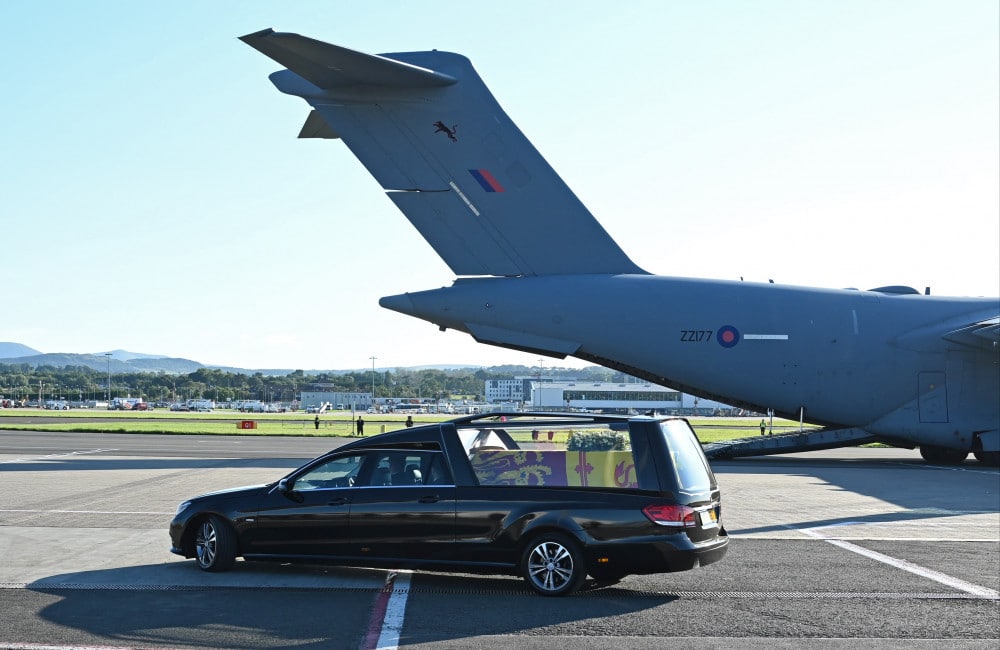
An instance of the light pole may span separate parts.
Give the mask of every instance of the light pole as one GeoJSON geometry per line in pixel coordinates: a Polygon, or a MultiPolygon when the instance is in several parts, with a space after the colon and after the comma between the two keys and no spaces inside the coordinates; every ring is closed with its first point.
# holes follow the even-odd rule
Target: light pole
{"type": "Polygon", "coordinates": [[[372,362],[372,388],[371,403],[371,407],[374,411],[375,389],[375,360],[378,358],[375,356],[371,356],[370,358],[372,362]]]}
{"type": "Polygon", "coordinates": [[[110,393],[111,389],[111,361],[112,353],[104,353],[107,358],[107,364],[108,380],[107,385],[106,396],[107,406],[110,407],[111,403],[110,393]]]}
{"type": "Polygon", "coordinates": [[[543,366],[543,359],[539,358],[538,382],[537,385],[538,405],[539,410],[541,406],[541,389],[543,366]]]}

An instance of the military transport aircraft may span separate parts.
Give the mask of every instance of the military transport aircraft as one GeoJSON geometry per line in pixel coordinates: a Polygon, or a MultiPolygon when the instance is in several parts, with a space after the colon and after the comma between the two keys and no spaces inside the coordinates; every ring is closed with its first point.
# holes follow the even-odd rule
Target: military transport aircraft
{"type": "Polygon", "coordinates": [[[982,463],[1000,465],[1000,298],[941,298],[896,285],[869,290],[807,288],[787,285],[658,276],[646,272],[629,259],[500,107],[465,56],[437,51],[371,55],[270,28],[240,39],[286,68],[269,76],[280,92],[301,97],[313,108],[298,137],[341,138],[458,278],[450,287],[381,298],[381,306],[468,334],[479,342],[561,358],[570,355],[699,396],[824,425],[830,430],[859,433],[900,446],[917,447],[929,462],[957,463],[973,452],[982,463]]]}

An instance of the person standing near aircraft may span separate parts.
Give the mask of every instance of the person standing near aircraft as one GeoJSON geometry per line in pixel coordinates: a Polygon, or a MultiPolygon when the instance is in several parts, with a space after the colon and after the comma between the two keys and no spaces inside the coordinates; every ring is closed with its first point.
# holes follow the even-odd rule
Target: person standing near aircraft
{"type": "Polygon", "coordinates": [[[405,427],[409,428],[414,426],[414,424],[412,416],[407,416],[407,418],[405,422],[405,427]]]}
{"type": "Polygon", "coordinates": [[[760,422],[760,428],[761,436],[765,436],[766,427],[766,423],[764,419],[762,418],[760,422]]]}
{"type": "Polygon", "coordinates": [[[320,426],[320,419],[318,413],[315,417],[314,422],[315,429],[318,430],[320,426]]]}
{"type": "Polygon", "coordinates": [[[363,436],[364,426],[364,422],[363,418],[359,414],[356,424],[356,431],[358,436],[363,436]]]}

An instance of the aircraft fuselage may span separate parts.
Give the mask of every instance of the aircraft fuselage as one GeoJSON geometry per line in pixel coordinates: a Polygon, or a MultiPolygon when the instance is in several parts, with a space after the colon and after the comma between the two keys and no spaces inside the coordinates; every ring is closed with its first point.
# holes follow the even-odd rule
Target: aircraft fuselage
{"type": "Polygon", "coordinates": [[[634,375],[698,395],[825,424],[861,428],[889,439],[970,450],[973,433],[998,429],[999,356],[942,338],[942,333],[995,315],[997,300],[887,294],[869,291],[820,289],[747,282],[732,282],[645,275],[557,275],[537,277],[460,279],[450,287],[383,298],[381,305],[471,335],[481,342],[561,357],[569,355],[618,367],[634,375]]]}

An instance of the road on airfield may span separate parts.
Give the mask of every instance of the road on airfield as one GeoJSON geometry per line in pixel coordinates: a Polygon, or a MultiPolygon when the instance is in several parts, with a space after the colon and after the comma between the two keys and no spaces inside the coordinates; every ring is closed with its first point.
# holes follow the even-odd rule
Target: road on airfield
{"type": "Polygon", "coordinates": [[[134,648],[366,648],[383,633],[383,647],[432,648],[662,648],[669,640],[690,647],[742,646],[799,647],[809,640],[818,645],[877,647],[996,647],[1000,630],[1000,472],[969,461],[956,468],[926,466],[912,450],[858,448],[712,463],[723,490],[723,520],[732,538],[730,554],[720,563],[685,573],[627,578],[617,585],[561,599],[535,597],[516,578],[420,573],[399,575],[388,591],[404,604],[395,620],[384,616],[388,571],[243,563],[225,574],[207,574],[168,552],[167,525],[179,500],[205,491],[270,481],[347,439],[298,437],[180,436],[0,431],[0,613],[0,648],[48,646],[134,648]]]}

